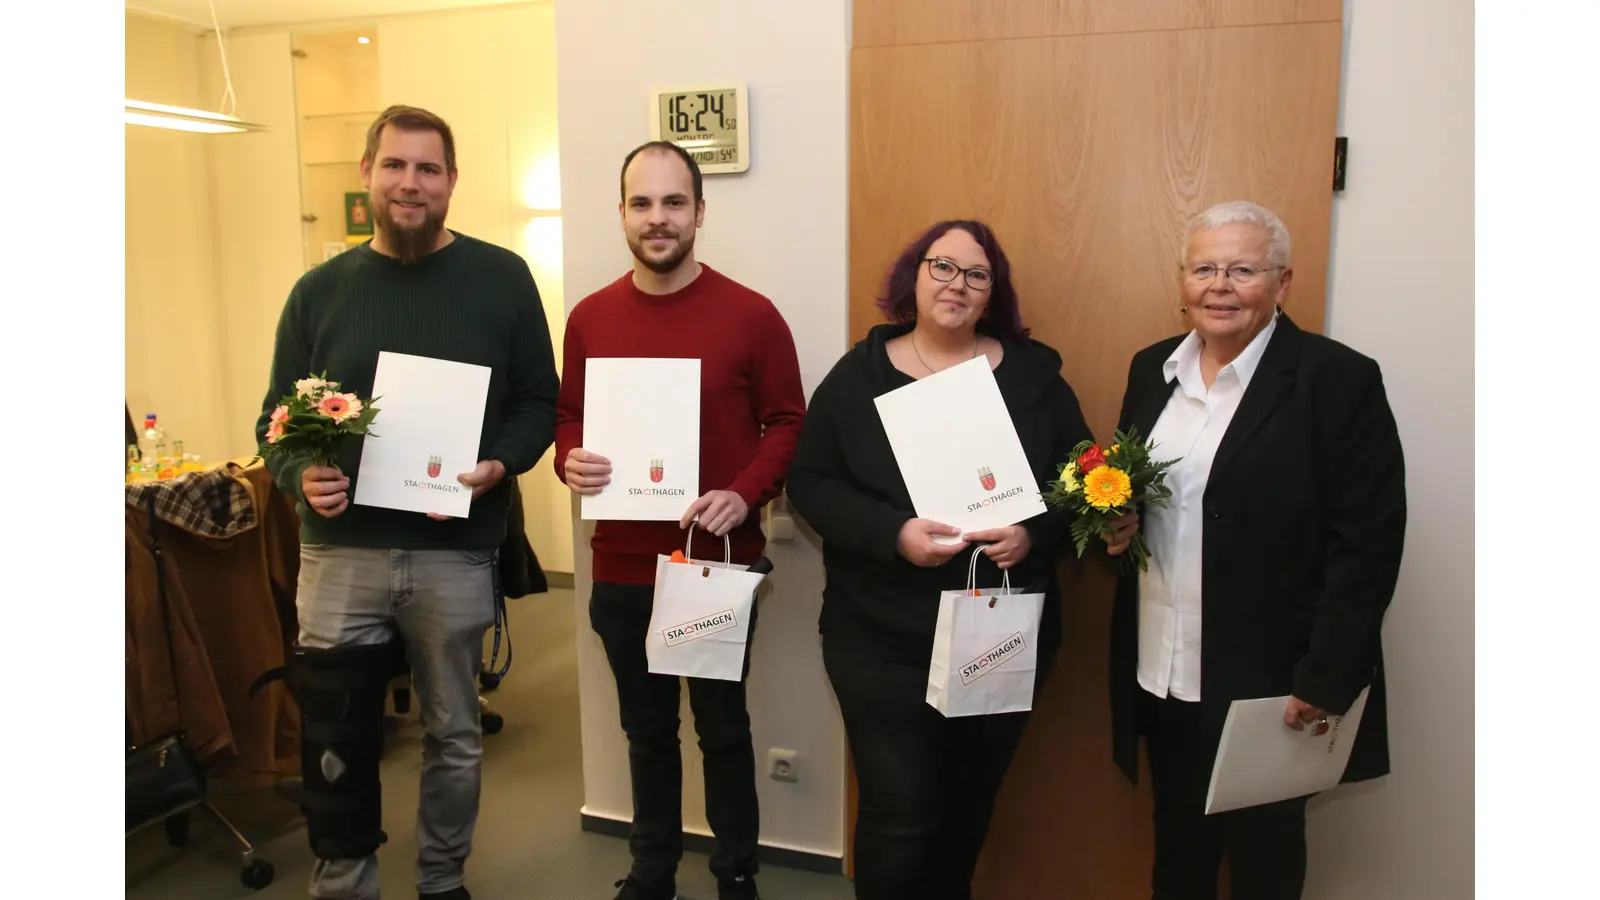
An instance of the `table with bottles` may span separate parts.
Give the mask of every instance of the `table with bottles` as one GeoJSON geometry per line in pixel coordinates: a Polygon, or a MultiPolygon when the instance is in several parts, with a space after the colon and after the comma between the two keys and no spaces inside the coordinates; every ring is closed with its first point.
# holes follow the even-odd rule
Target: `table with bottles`
{"type": "Polygon", "coordinates": [[[182,440],[173,440],[169,443],[166,433],[153,412],[145,416],[144,428],[140,433],[140,444],[130,444],[126,449],[126,463],[125,482],[130,483],[173,479],[184,473],[205,470],[199,454],[186,453],[182,440]]]}

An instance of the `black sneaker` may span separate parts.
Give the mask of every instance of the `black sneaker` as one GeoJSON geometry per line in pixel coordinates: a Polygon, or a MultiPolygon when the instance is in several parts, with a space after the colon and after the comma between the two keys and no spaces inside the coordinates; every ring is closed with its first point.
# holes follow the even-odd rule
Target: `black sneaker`
{"type": "Polygon", "coordinates": [[[718,878],[718,900],[760,900],[755,881],[752,876],[740,875],[733,878],[718,878]]]}
{"type": "Polygon", "coordinates": [[[679,900],[675,887],[661,888],[651,888],[640,883],[630,876],[614,885],[620,889],[614,900],[679,900]]]}
{"type": "Polygon", "coordinates": [[[460,886],[443,892],[431,893],[418,893],[419,900],[471,900],[471,896],[464,886],[460,886]]]}

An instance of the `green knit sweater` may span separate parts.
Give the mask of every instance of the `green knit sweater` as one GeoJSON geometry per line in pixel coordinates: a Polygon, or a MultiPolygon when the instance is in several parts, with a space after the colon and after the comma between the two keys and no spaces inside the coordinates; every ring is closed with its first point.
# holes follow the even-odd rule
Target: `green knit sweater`
{"type": "MultiPolygon", "coordinates": [[[[447,549],[490,551],[504,541],[511,498],[509,480],[533,467],[552,444],[558,383],[548,326],[535,282],[525,260],[508,250],[452,231],[455,239],[417,264],[407,265],[361,244],[303,274],[291,291],[278,325],[270,381],[256,428],[258,439],[265,434],[271,412],[299,379],[323,372],[342,389],[370,399],[380,350],[482,365],[492,369],[480,442],[480,459],[497,459],[506,467],[506,480],[473,502],[470,517],[437,522],[419,513],[350,504],[340,515],[327,519],[304,504],[300,470],[272,460],[267,464],[280,488],[299,501],[302,543],[408,550],[447,549]]],[[[351,500],[358,496],[357,478],[363,438],[349,438],[341,448],[338,467],[351,478],[351,500]]],[[[382,434],[382,403],[373,431],[382,434]]]]}

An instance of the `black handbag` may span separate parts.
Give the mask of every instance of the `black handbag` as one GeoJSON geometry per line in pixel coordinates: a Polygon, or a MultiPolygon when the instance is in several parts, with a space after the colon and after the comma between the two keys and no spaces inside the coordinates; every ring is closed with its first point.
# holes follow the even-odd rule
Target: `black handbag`
{"type": "Polygon", "coordinates": [[[204,801],[206,790],[205,775],[192,756],[186,743],[182,720],[181,688],[179,683],[170,612],[166,590],[163,556],[158,537],[154,490],[147,489],[145,505],[149,514],[150,544],[155,563],[157,598],[160,605],[169,661],[179,713],[179,725],[175,730],[128,749],[126,759],[126,828],[130,832],[204,801]]]}

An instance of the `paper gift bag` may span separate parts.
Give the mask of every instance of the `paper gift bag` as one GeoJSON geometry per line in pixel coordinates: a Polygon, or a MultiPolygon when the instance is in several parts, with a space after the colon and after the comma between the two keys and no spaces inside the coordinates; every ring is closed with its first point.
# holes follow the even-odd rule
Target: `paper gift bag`
{"type": "Polygon", "coordinates": [[[691,556],[692,530],[684,552],[689,563],[672,562],[670,556],[658,555],[652,617],[646,640],[648,671],[652,673],[731,681],[742,681],[746,648],[756,592],[764,576],[731,564],[731,545],[724,535],[725,560],[721,562],[697,560],[691,556]]]}
{"type": "Polygon", "coordinates": [[[1031,710],[1036,677],[1039,634],[1045,596],[1041,594],[1012,594],[1007,572],[1000,590],[977,590],[975,586],[977,561],[981,549],[973,549],[966,591],[944,591],[941,596],[925,701],[947,717],[986,715],[1031,710]]]}

